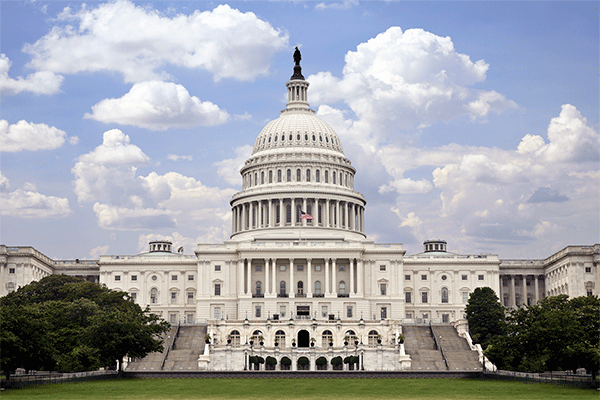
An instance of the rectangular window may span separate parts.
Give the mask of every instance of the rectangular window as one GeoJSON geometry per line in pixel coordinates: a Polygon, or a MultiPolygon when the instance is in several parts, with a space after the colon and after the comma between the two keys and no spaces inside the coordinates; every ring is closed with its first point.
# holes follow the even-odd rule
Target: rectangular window
{"type": "Polygon", "coordinates": [[[297,271],[303,271],[303,265],[297,265],[297,271]]]}
{"type": "Polygon", "coordinates": [[[321,313],[323,318],[327,318],[328,314],[328,307],[326,306],[322,306],[321,309],[321,313]]]}
{"type": "Polygon", "coordinates": [[[484,275],[478,275],[478,280],[483,281],[484,279],[484,275]]]}
{"type": "Polygon", "coordinates": [[[587,273],[591,273],[592,271],[591,272],[591,267],[585,267],[585,272],[587,273]]]}
{"type": "Polygon", "coordinates": [[[426,274],[422,274],[421,276],[421,280],[427,280],[427,275],[426,274]]]}
{"type": "Polygon", "coordinates": [[[261,306],[255,306],[255,316],[256,318],[260,318],[261,316],[261,306]]]}
{"type": "Polygon", "coordinates": [[[470,292],[462,292],[462,303],[464,304],[468,303],[469,293],[470,292]]]}
{"type": "Polygon", "coordinates": [[[134,302],[137,298],[137,293],[135,292],[131,292],[130,295],[131,298],[134,302]]]}
{"type": "Polygon", "coordinates": [[[279,269],[281,270],[279,271],[286,271],[286,266],[284,265],[280,265],[279,269]]]}
{"type": "Polygon", "coordinates": [[[449,323],[449,314],[442,314],[442,323],[449,323]]]}
{"type": "Polygon", "coordinates": [[[172,281],[177,281],[178,277],[177,279],[177,275],[172,275],[171,277],[172,281]]]}
{"type": "Polygon", "coordinates": [[[412,319],[413,317],[412,313],[406,313],[406,316],[404,316],[408,319],[412,319]]]}
{"type": "Polygon", "coordinates": [[[121,276],[119,275],[115,275],[115,281],[120,281],[121,280],[121,276]]]}
{"type": "Polygon", "coordinates": [[[423,319],[427,319],[429,318],[428,313],[423,313],[422,316],[423,319]]]}
{"type": "Polygon", "coordinates": [[[380,286],[380,294],[382,295],[386,295],[386,293],[387,285],[385,283],[381,283],[380,286]]]}
{"type": "Polygon", "coordinates": [[[321,265],[315,265],[314,270],[318,272],[321,271],[321,265]]]}
{"type": "Polygon", "coordinates": [[[505,287],[509,286],[508,285],[508,280],[504,279],[503,278],[502,285],[505,287]]]}
{"type": "Polygon", "coordinates": [[[137,275],[132,275],[131,277],[131,281],[137,281],[137,275]]]}
{"type": "Polygon", "coordinates": [[[170,313],[169,315],[170,323],[172,324],[176,324],[178,319],[178,314],[176,313],[170,313]]]}
{"type": "Polygon", "coordinates": [[[15,274],[15,268],[9,268],[9,274],[15,274]]]}
{"type": "Polygon", "coordinates": [[[387,319],[387,307],[381,307],[380,313],[381,317],[382,320],[387,319]]]}
{"type": "Polygon", "coordinates": [[[412,293],[410,292],[405,292],[405,303],[412,303],[412,293]]]}
{"type": "Polygon", "coordinates": [[[262,270],[262,265],[256,265],[255,267],[255,271],[257,272],[261,272],[262,270]]]}
{"type": "Polygon", "coordinates": [[[188,304],[190,304],[194,303],[194,292],[187,292],[187,300],[188,304]]]}
{"type": "Polygon", "coordinates": [[[221,308],[219,307],[215,307],[214,310],[214,318],[216,319],[220,319],[221,317],[221,308]]]}
{"type": "Polygon", "coordinates": [[[466,275],[462,275],[461,278],[464,282],[465,281],[468,279],[468,276],[466,275]]]}
{"type": "Polygon", "coordinates": [[[422,299],[422,303],[428,303],[428,294],[427,292],[423,292],[421,293],[422,299]]]}
{"type": "Polygon", "coordinates": [[[171,292],[171,303],[173,304],[177,303],[177,292],[171,292]]]}
{"type": "Polygon", "coordinates": [[[194,275],[188,275],[188,281],[194,281],[194,275]]]}
{"type": "Polygon", "coordinates": [[[386,265],[380,265],[380,271],[386,271],[386,265]]]}
{"type": "Polygon", "coordinates": [[[219,265],[215,265],[214,268],[215,272],[217,272],[221,271],[221,266],[219,265]]]}
{"type": "Polygon", "coordinates": [[[351,306],[347,306],[347,318],[352,318],[353,316],[353,307],[351,306]]]}
{"type": "Polygon", "coordinates": [[[405,276],[405,280],[408,281],[412,280],[411,279],[411,275],[407,274],[405,276]]]}
{"type": "Polygon", "coordinates": [[[284,305],[280,306],[280,316],[281,318],[285,317],[286,313],[286,306],[282,306],[284,305]]]}
{"type": "Polygon", "coordinates": [[[221,294],[221,284],[215,284],[214,288],[214,292],[215,296],[220,296],[221,294]]]}

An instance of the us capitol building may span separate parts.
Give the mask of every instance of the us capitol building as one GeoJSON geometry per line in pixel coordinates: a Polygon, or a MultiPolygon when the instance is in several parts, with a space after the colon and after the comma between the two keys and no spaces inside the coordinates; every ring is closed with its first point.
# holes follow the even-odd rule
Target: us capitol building
{"type": "Polygon", "coordinates": [[[287,84],[288,103],[278,118],[268,123],[257,137],[252,154],[241,170],[242,189],[231,198],[232,230],[231,238],[222,244],[199,244],[193,257],[174,250],[168,241],[150,242],[148,252],[133,256],[101,256],[99,260],[52,260],[30,247],[0,246],[0,296],[47,275],[58,273],[80,276],[118,290],[126,291],[142,306],[149,305],[153,311],[173,324],[204,326],[210,340],[198,357],[199,369],[240,370],[248,368],[250,356],[274,357],[280,365],[284,356],[294,362],[303,357],[308,360],[310,369],[316,369],[317,359],[354,356],[360,357],[360,366],[366,370],[392,370],[411,369],[411,358],[399,341],[407,325],[431,322],[451,324],[465,337],[464,307],[475,287],[491,287],[506,307],[534,304],[543,297],[563,293],[573,297],[598,294],[600,246],[569,246],[544,260],[500,260],[497,255],[459,255],[448,251],[446,240],[426,240],[422,252],[407,256],[402,244],[379,244],[367,238],[364,227],[365,197],[354,188],[355,169],[344,153],[340,139],[329,125],[316,117],[308,102],[309,83],[303,77],[297,50],[294,73],[287,84]]]}

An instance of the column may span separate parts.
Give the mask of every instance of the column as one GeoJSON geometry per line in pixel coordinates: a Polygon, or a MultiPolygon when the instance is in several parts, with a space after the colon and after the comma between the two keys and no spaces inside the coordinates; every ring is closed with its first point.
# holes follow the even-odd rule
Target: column
{"type": "Polygon", "coordinates": [[[341,226],[340,210],[341,210],[340,204],[339,200],[337,201],[336,202],[335,222],[334,226],[337,228],[340,228],[341,226]]]}
{"type": "Polygon", "coordinates": [[[539,282],[538,284],[539,277],[538,275],[534,275],[535,285],[534,302],[534,304],[537,304],[539,295],[539,282]]]}
{"type": "Polygon", "coordinates": [[[523,304],[526,305],[527,305],[527,287],[526,283],[527,277],[526,275],[522,275],[522,281],[523,289],[522,287],[523,297],[523,304]]]}
{"type": "Polygon", "coordinates": [[[246,228],[246,205],[245,203],[241,205],[242,209],[242,219],[241,217],[242,229],[240,230],[245,230],[246,228]]]}
{"type": "Polygon", "coordinates": [[[283,198],[280,198],[279,201],[279,226],[284,226],[285,224],[283,216],[284,216],[283,207],[283,198]]]}
{"type": "Polygon", "coordinates": [[[290,289],[288,290],[289,294],[290,299],[291,298],[295,297],[295,293],[294,274],[294,259],[290,257],[289,261],[290,275],[290,289]]]}
{"type": "Polygon", "coordinates": [[[355,223],[355,208],[357,206],[353,203],[351,204],[350,213],[350,219],[351,217],[350,225],[349,225],[351,230],[356,230],[355,223]]]}
{"type": "Polygon", "coordinates": [[[358,274],[357,278],[358,282],[358,294],[362,296],[364,291],[363,284],[364,284],[363,279],[364,281],[364,267],[362,259],[358,259],[357,261],[358,265],[358,274]]]}
{"type": "Polygon", "coordinates": [[[236,207],[233,207],[232,210],[232,234],[236,232],[236,216],[237,214],[236,207]]]}
{"type": "Polygon", "coordinates": [[[256,228],[261,228],[263,225],[263,215],[262,217],[263,211],[263,207],[262,200],[259,200],[257,203],[257,223],[256,228]]]}
{"type": "Polygon", "coordinates": [[[265,258],[264,261],[264,275],[265,273],[264,284],[263,292],[265,295],[272,292],[269,289],[270,285],[269,272],[269,259],[265,258]]]}
{"type": "Polygon", "coordinates": [[[319,210],[319,199],[317,198],[315,198],[314,205],[315,208],[313,217],[315,218],[314,221],[313,225],[316,226],[320,225],[319,224],[320,214],[321,214],[319,210]]]}
{"type": "Polygon", "coordinates": [[[348,230],[350,225],[349,222],[348,202],[345,202],[344,211],[344,220],[345,224],[344,228],[348,230]]]}
{"type": "Polygon", "coordinates": [[[330,273],[329,268],[329,259],[326,258],[324,261],[325,261],[325,292],[326,294],[330,294],[331,293],[330,289],[329,278],[330,273]]]}
{"type": "Polygon", "coordinates": [[[336,260],[334,257],[332,260],[332,292],[333,294],[337,294],[337,284],[336,273],[337,269],[336,264],[336,260]]]}
{"type": "Polygon", "coordinates": [[[307,260],[307,297],[312,297],[312,271],[311,260],[309,257],[307,260]]]}
{"type": "Polygon", "coordinates": [[[296,226],[296,208],[295,199],[292,198],[291,201],[291,226],[296,226]]]}
{"type": "Polygon", "coordinates": [[[509,304],[510,307],[515,307],[516,305],[516,297],[515,288],[514,275],[510,275],[511,279],[511,290],[509,304]]]}
{"type": "MultiPolygon", "coordinates": [[[[302,210],[303,212],[307,212],[307,203],[306,198],[303,198],[302,201],[302,210]]],[[[307,220],[305,219],[301,219],[301,222],[302,226],[307,226],[307,220]]]]}
{"type": "Polygon", "coordinates": [[[269,198],[268,203],[268,226],[270,227],[274,227],[274,223],[273,212],[272,204],[273,200],[269,198]]]}
{"type": "Polygon", "coordinates": [[[247,294],[251,294],[252,293],[251,282],[251,277],[252,263],[252,259],[247,259],[247,283],[246,292],[247,294]]]}
{"type": "Polygon", "coordinates": [[[325,201],[325,212],[324,227],[330,227],[330,201],[331,200],[327,199],[325,201]]]}
{"type": "Polygon", "coordinates": [[[354,288],[354,261],[353,259],[349,259],[350,275],[350,287],[349,294],[353,294],[355,293],[354,288]]]}

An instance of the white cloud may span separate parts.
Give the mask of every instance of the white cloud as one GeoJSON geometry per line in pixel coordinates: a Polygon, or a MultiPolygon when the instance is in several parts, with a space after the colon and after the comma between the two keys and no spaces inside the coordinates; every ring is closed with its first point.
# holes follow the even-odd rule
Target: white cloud
{"type": "Polygon", "coordinates": [[[171,160],[172,161],[180,161],[178,160],[192,161],[193,159],[194,158],[190,155],[179,155],[169,154],[168,156],[167,154],[167,159],[171,160]]]}
{"type": "Polygon", "coordinates": [[[231,185],[239,186],[241,183],[240,169],[244,166],[245,161],[250,157],[253,147],[249,145],[235,147],[234,151],[237,157],[223,160],[212,164],[218,167],[217,174],[218,172],[219,177],[231,185]]]}
{"type": "Polygon", "coordinates": [[[24,50],[33,57],[28,66],[34,69],[66,74],[101,71],[117,72],[122,74],[126,82],[138,82],[148,80],[163,80],[168,77],[163,68],[166,64],[209,71],[214,75],[214,79],[231,78],[242,80],[253,80],[258,76],[267,74],[272,57],[277,52],[286,48],[289,35],[274,28],[251,12],[243,13],[226,5],[220,5],[211,11],[196,11],[189,15],[180,14],[172,16],[163,15],[149,6],[138,6],[127,0],[118,0],[113,2],[103,3],[94,8],[84,4],[76,11],[67,6],[59,16],[50,32],[33,44],[26,45],[24,50]]]}
{"type": "Polygon", "coordinates": [[[315,9],[322,10],[330,8],[331,9],[344,9],[342,10],[348,9],[354,6],[358,5],[358,0],[345,0],[341,2],[330,2],[326,3],[324,2],[318,3],[315,7],[315,9]]]}
{"type": "Polygon", "coordinates": [[[71,213],[68,200],[69,199],[43,195],[37,192],[34,185],[30,183],[26,183],[23,188],[10,192],[10,187],[9,180],[0,173],[0,215],[24,218],[50,218],[65,217],[71,213]]]}
{"type": "Polygon", "coordinates": [[[131,125],[156,130],[165,130],[173,127],[180,128],[190,128],[198,126],[211,126],[223,124],[229,120],[229,114],[211,102],[202,102],[195,96],[190,96],[189,92],[181,85],[173,83],[156,81],[148,81],[134,84],[130,91],[119,99],[105,99],[93,106],[91,114],[86,113],[84,117],[107,123],[117,123],[123,125],[131,125]]]}
{"type": "Polygon", "coordinates": [[[60,75],[47,71],[43,70],[30,74],[26,78],[20,77],[13,79],[9,77],[9,70],[12,63],[5,54],[0,54],[0,93],[3,95],[13,95],[22,92],[30,92],[36,94],[52,94],[57,93],[64,78],[60,75]]]}
{"type": "Polygon", "coordinates": [[[24,150],[32,151],[45,150],[52,150],[62,146],[66,138],[66,133],[59,129],[43,124],[38,124],[27,122],[22,120],[15,124],[9,125],[6,120],[0,120],[0,151],[9,152],[16,152],[24,150]]]}
{"type": "Polygon", "coordinates": [[[110,248],[109,244],[104,246],[98,246],[91,250],[90,253],[89,253],[92,259],[97,259],[102,255],[106,255],[110,248]]]}

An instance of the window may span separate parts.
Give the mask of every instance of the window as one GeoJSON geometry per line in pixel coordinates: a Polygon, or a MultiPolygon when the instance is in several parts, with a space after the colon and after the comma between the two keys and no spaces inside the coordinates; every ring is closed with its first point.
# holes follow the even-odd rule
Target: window
{"type": "Polygon", "coordinates": [[[217,272],[221,271],[221,266],[219,265],[215,265],[214,268],[215,272],[217,272]]]}
{"type": "Polygon", "coordinates": [[[347,318],[352,318],[353,316],[353,307],[351,306],[347,306],[346,309],[346,314],[347,318]]]}
{"type": "Polygon", "coordinates": [[[15,274],[15,268],[9,268],[9,274],[15,274]]]}
{"type": "Polygon", "coordinates": [[[380,265],[380,271],[386,271],[386,265],[380,265]]]}
{"type": "Polygon", "coordinates": [[[178,298],[177,294],[179,293],[175,292],[171,292],[171,304],[176,304],[177,302],[177,296],[178,298]]]}
{"type": "Polygon", "coordinates": [[[478,279],[479,281],[483,281],[484,279],[484,275],[478,275],[478,279]]]}
{"type": "Polygon", "coordinates": [[[291,212],[291,204],[287,204],[286,207],[286,223],[291,223],[291,217],[292,219],[291,212]]]}
{"type": "Polygon", "coordinates": [[[194,281],[194,275],[188,275],[188,281],[194,281]]]}
{"type": "Polygon", "coordinates": [[[297,271],[303,271],[303,265],[297,265],[297,271]]]}
{"type": "Polygon", "coordinates": [[[152,288],[150,292],[150,296],[151,304],[155,304],[157,303],[158,295],[158,291],[156,288],[152,288]]]}
{"type": "Polygon", "coordinates": [[[137,298],[137,293],[135,292],[131,292],[130,295],[131,299],[135,302],[137,298]]]}
{"type": "Polygon", "coordinates": [[[269,183],[272,183],[273,181],[273,172],[271,169],[269,172],[269,183]]]}
{"type": "Polygon", "coordinates": [[[335,184],[336,184],[336,172],[334,172],[336,171],[332,172],[332,183],[335,184]]]}
{"type": "Polygon", "coordinates": [[[131,281],[137,281],[137,275],[132,275],[131,277],[131,281]]]}
{"type": "Polygon", "coordinates": [[[329,330],[325,330],[322,334],[322,347],[327,348],[325,347],[329,346],[329,343],[333,343],[333,336],[331,331],[329,330]]]}
{"type": "Polygon", "coordinates": [[[279,271],[286,271],[286,266],[284,265],[280,265],[279,269],[281,270],[279,271]]]}
{"type": "Polygon", "coordinates": [[[214,319],[221,319],[221,308],[219,307],[215,307],[214,310],[214,319]]]}
{"type": "Polygon", "coordinates": [[[309,182],[311,181],[311,171],[312,170],[308,169],[306,171],[306,181],[309,182]]]}
{"type": "Polygon", "coordinates": [[[461,278],[464,282],[465,281],[468,279],[468,276],[466,275],[462,275],[461,278]]]}
{"type": "Polygon", "coordinates": [[[231,341],[231,345],[234,347],[239,347],[240,345],[240,335],[239,331],[235,330],[234,330],[229,334],[229,338],[231,341]]]}
{"type": "Polygon", "coordinates": [[[421,276],[421,280],[427,280],[427,275],[426,274],[422,274],[421,276]]]}
{"type": "Polygon", "coordinates": [[[462,296],[462,303],[464,304],[468,303],[469,293],[470,292],[461,292],[462,296]]]}
{"type": "Polygon", "coordinates": [[[447,276],[445,275],[443,275],[442,274],[441,279],[445,281],[446,279],[447,281],[447,276]]]}
{"type": "Polygon", "coordinates": [[[260,318],[261,316],[261,306],[257,306],[259,305],[255,306],[255,316],[256,318],[260,318]]]}
{"type": "Polygon", "coordinates": [[[382,295],[386,295],[387,290],[387,286],[386,283],[380,283],[380,294],[382,295]]]}
{"type": "Polygon", "coordinates": [[[314,285],[316,295],[320,295],[321,293],[321,282],[319,281],[315,281],[315,287],[314,285]]]}
{"type": "Polygon", "coordinates": [[[216,285],[215,283],[214,290],[214,295],[216,296],[220,296],[221,294],[221,284],[217,283],[216,285]]]}
{"type": "Polygon", "coordinates": [[[255,267],[255,271],[257,272],[261,272],[262,270],[262,265],[256,265],[255,267]]]}
{"type": "Polygon", "coordinates": [[[320,170],[316,170],[315,174],[315,178],[316,182],[320,182],[320,170]]]}
{"type": "Polygon", "coordinates": [[[406,313],[405,316],[405,318],[410,319],[412,319],[412,313],[406,313]]]}
{"type": "Polygon", "coordinates": [[[291,182],[291,169],[288,169],[287,172],[287,182],[291,182]]]}
{"type": "Polygon", "coordinates": [[[303,283],[302,281],[298,281],[297,286],[297,292],[300,296],[301,295],[303,294],[303,283]]]}
{"type": "Polygon", "coordinates": [[[423,292],[421,293],[422,299],[422,303],[428,303],[428,294],[427,292],[423,292]]]}
{"type": "Polygon", "coordinates": [[[177,281],[177,275],[172,275],[171,278],[172,281],[177,281]]]}
{"type": "Polygon", "coordinates": [[[378,331],[372,330],[368,332],[368,346],[370,347],[374,347],[377,345],[377,341],[379,337],[378,331]]]}
{"type": "Polygon", "coordinates": [[[449,314],[442,314],[442,323],[449,323],[449,314]]]}
{"type": "Polygon", "coordinates": [[[324,305],[322,306],[321,307],[321,314],[323,318],[327,318],[328,314],[328,306],[324,305]]]}
{"type": "Polygon", "coordinates": [[[587,292],[587,296],[593,296],[593,291],[590,289],[588,289],[587,292]]]}
{"type": "Polygon", "coordinates": [[[405,292],[405,303],[412,303],[412,293],[410,292],[405,292]]]}
{"type": "Polygon", "coordinates": [[[262,285],[261,281],[257,281],[255,285],[255,291],[257,296],[261,296],[262,294],[262,285]]]}
{"type": "Polygon", "coordinates": [[[441,291],[441,302],[444,303],[448,303],[448,289],[446,288],[442,288],[441,291]]]}
{"type": "Polygon", "coordinates": [[[275,341],[279,343],[279,346],[284,347],[285,347],[286,336],[284,331],[280,330],[278,330],[275,334],[275,341]]]}
{"type": "Polygon", "coordinates": [[[282,172],[283,171],[279,170],[277,172],[277,182],[281,182],[282,180],[282,172]]]}
{"type": "Polygon", "coordinates": [[[422,316],[423,319],[428,319],[429,317],[428,313],[423,313],[422,316]]]}
{"type": "Polygon", "coordinates": [[[285,296],[286,294],[286,283],[285,281],[281,281],[280,284],[280,294],[281,296],[285,296]]]}
{"type": "Polygon", "coordinates": [[[187,303],[189,304],[193,304],[194,302],[194,292],[190,291],[188,292],[187,293],[187,303]]]}
{"type": "Polygon", "coordinates": [[[344,270],[345,272],[345,267],[344,265],[340,265],[338,270],[343,272],[344,270]]]}
{"type": "Polygon", "coordinates": [[[328,183],[328,175],[329,175],[327,170],[326,169],[324,177],[325,183],[328,183]]]}
{"type": "Polygon", "coordinates": [[[297,169],[296,176],[296,181],[299,182],[301,181],[301,170],[299,169],[297,169]]]}
{"type": "Polygon", "coordinates": [[[178,319],[178,313],[169,313],[169,317],[171,325],[172,324],[176,324],[178,319]]]}
{"type": "Polygon", "coordinates": [[[411,279],[411,275],[407,274],[405,276],[405,280],[408,281],[412,280],[411,279]]]}
{"type": "Polygon", "coordinates": [[[314,270],[318,272],[321,271],[321,265],[315,265],[314,268],[314,270]]]}
{"type": "Polygon", "coordinates": [[[286,316],[286,307],[285,305],[281,305],[280,308],[280,317],[282,318],[286,316]]]}
{"type": "Polygon", "coordinates": [[[264,181],[264,176],[265,178],[264,173],[264,171],[262,171],[261,174],[261,184],[262,184],[266,183],[264,181]]]}
{"type": "Polygon", "coordinates": [[[585,272],[587,273],[591,273],[592,271],[591,272],[591,267],[585,267],[585,272]]]}
{"type": "Polygon", "coordinates": [[[345,283],[344,281],[340,281],[339,284],[339,288],[338,293],[342,295],[346,294],[345,293],[345,283]]]}

